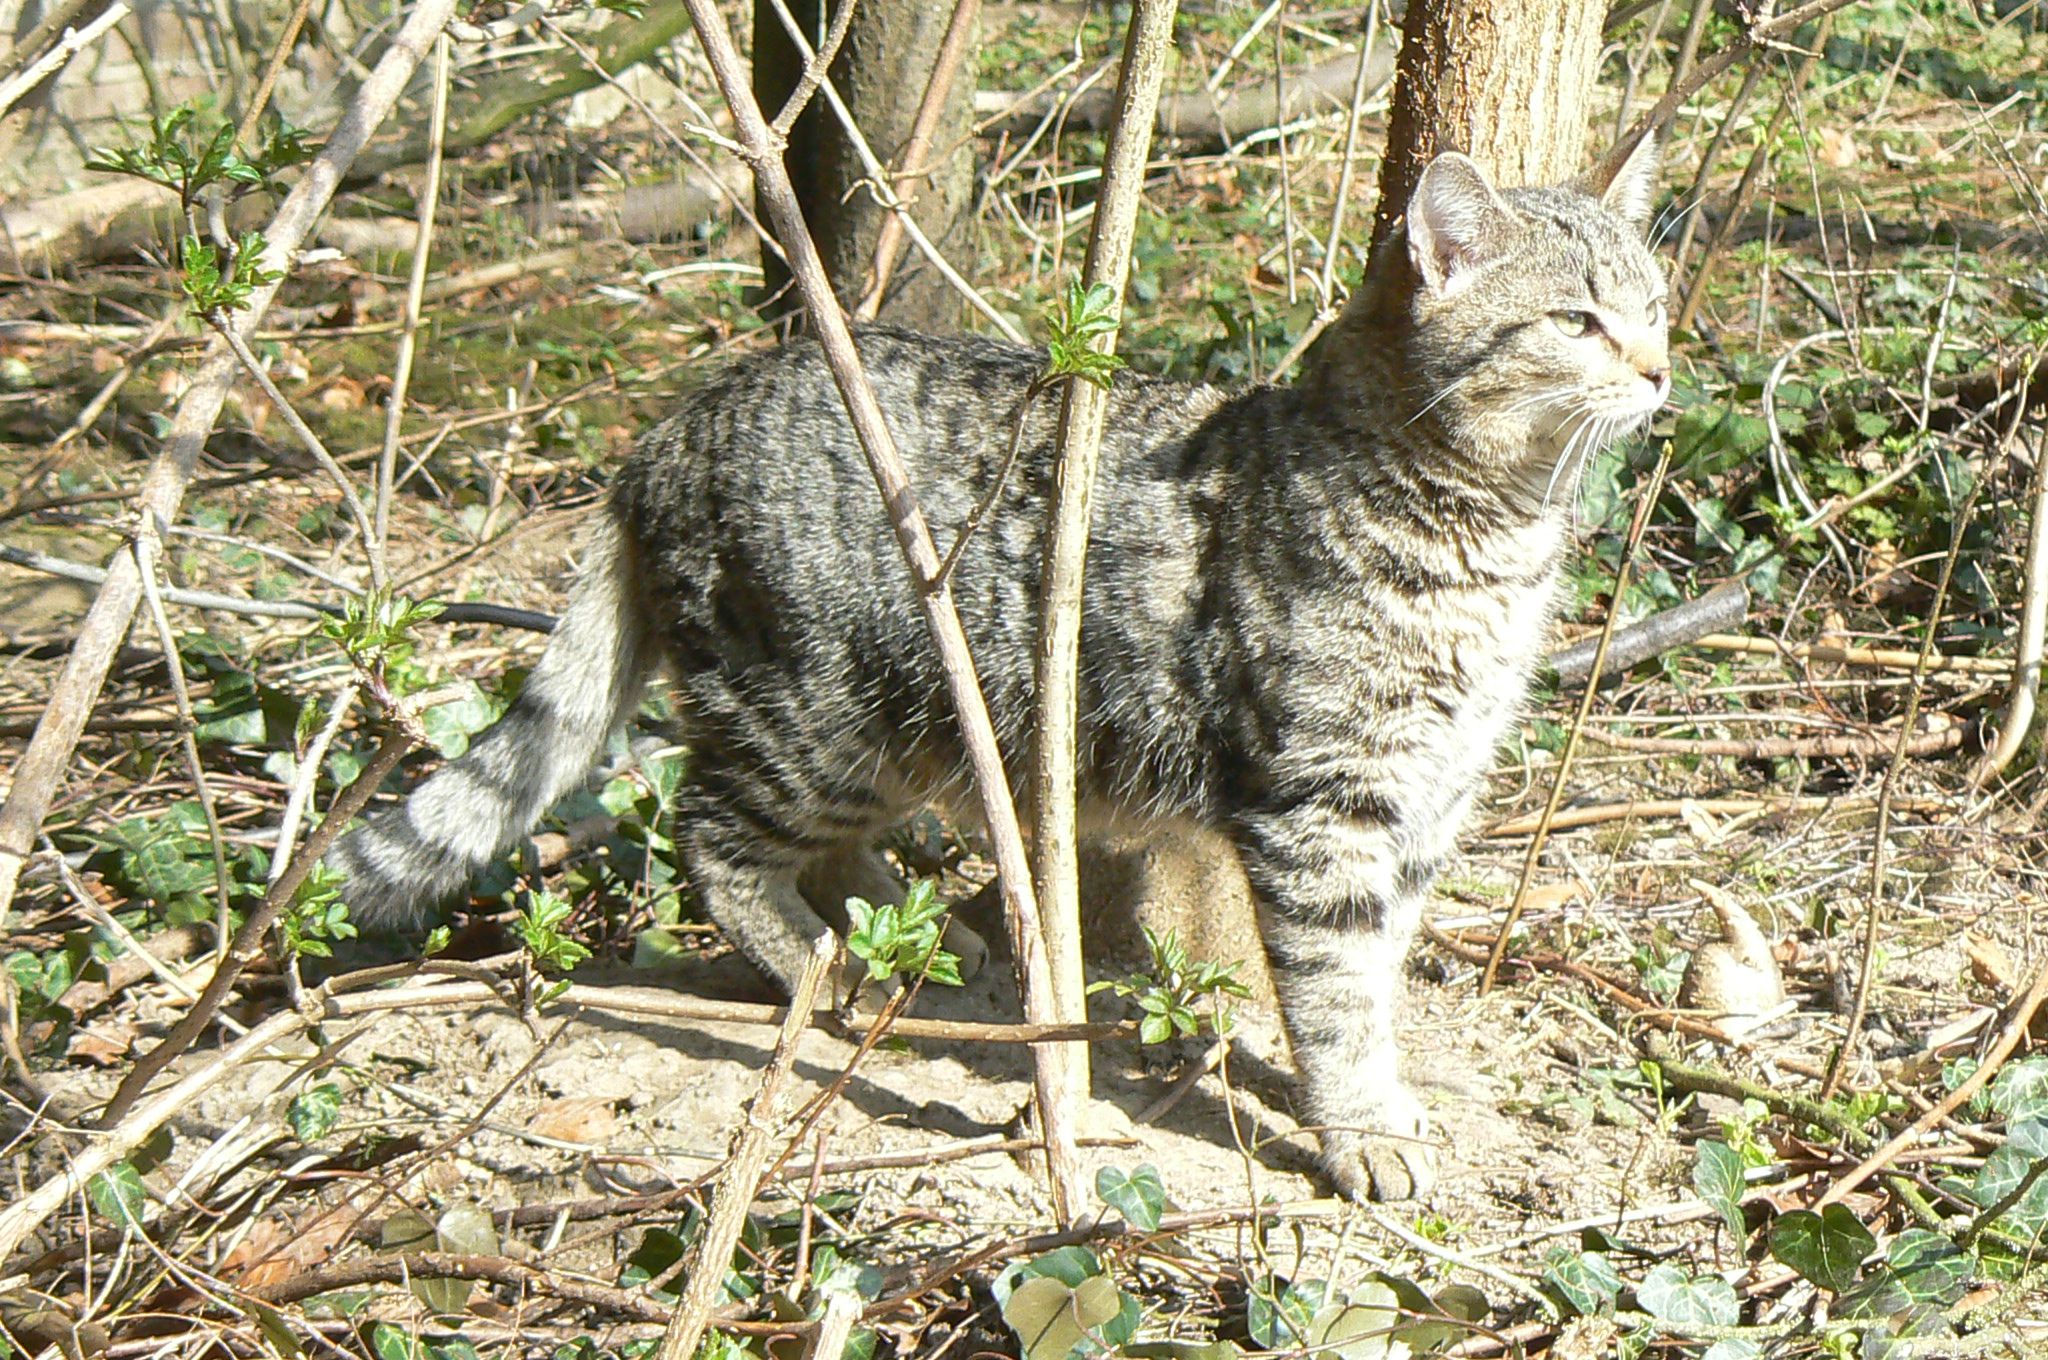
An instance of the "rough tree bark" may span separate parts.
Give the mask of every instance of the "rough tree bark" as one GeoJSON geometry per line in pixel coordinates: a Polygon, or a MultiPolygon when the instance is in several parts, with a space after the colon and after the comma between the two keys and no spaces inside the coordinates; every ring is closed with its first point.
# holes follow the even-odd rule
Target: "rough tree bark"
{"type": "Polygon", "coordinates": [[[1401,216],[1421,168],[1441,150],[1463,150],[1505,186],[1553,183],[1582,170],[1606,12],[1605,0],[1410,0],[1405,16],[1373,237],[1375,248],[1401,216]]]}
{"type": "MultiPolygon", "coordinates": [[[[859,0],[844,42],[830,69],[830,78],[877,155],[896,169],[917,169],[898,166],[953,8],[925,0],[859,0]]],[[[862,184],[866,172],[833,111],[822,97],[812,99],[790,132],[785,162],[837,295],[849,310],[858,302],[870,273],[885,210],[862,184]]],[[[912,187],[912,217],[941,249],[957,241],[967,217],[973,187],[972,78],[964,71],[953,83],[932,140],[931,172],[912,187]]],[[[885,320],[928,330],[954,329],[960,301],[915,251],[904,257],[881,304],[885,320]]],[[[754,23],[753,92],[771,118],[783,105],[803,73],[804,62],[770,0],[757,0],[754,23]]],[[[829,0],[789,0],[788,7],[815,47],[821,46],[838,7],[829,0]]],[[[771,297],[788,282],[780,261],[768,260],[765,287],[771,297]]]]}

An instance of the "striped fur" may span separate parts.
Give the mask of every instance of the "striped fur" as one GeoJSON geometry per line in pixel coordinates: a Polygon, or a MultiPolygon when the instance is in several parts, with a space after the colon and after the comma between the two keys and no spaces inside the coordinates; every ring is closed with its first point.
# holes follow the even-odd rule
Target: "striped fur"
{"type": "MultiPolygon", "coordinates": [[[[1432,1168],[1422,1108],[1398,1078],[1392,1012],[1409,937],[1498,746],[1512,729],[1545,637],[1578,467],[1601,442],[1640,424],[1667,394],[1661,273],[1639,239],[1651,162],[1646,150],[1601,194],[1582,186],[1497,193],[1464,157],[1444,156],[1425,170],[1409,218],[1294,387],[1227,391],[1126,375],[1115,385],[1095,506],[1082,641],[1084,783],[1094,813],[1125,823],[1185,819],[1224,831],[1243,855],[1327,1169],[1344,1192],[1397,1198],[1426,1189],[1432,1168]]],[[[666,666],[694,769],[674,838],[709,915],[767,975],[788,984],[847,885],[887,886],[872,838],[922,805],[970,801],[946,689],[873,485],[818,349],[798,343],[715,375],[642,439],[618,477],[563,628],[508,718],[407,802],[343,843],[351,904],[369,918],[400,916],[455,889],[585,769],[655,663],[666,666]]],[[[958,526],[999,474],[1039,354],[986,341],[871,329],[857,342],[931,523],[958,526]]],[[[958,567],[953,587],[1005,751],[1027,751],[1042,519],[1058,403],[1043,400],[1026,411],[1020,457],[958,567]]]]}

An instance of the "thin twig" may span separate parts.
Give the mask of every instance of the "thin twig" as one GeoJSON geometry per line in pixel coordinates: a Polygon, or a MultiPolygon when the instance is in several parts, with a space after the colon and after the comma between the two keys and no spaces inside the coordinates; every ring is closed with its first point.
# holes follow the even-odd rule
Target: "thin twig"
{"type": "Polygon", "coordinates": [[[275,44],[257,86],[237,127],[236,140],[246,146],[252,143],[260,117],[267,105],[278,78],[289,59],[313,0],[296,0],[275,44]]]}
{"type": "Polygon", "coordinates": [[[404,410],[417,347],[423,296],[427,281],[443,165],[450,72],[450,42],[445,32],[436,44],[434,97],[430,117],[425,181],[417,196],[418,217],[391,388],[387,399],[386,418],[374,496],[374,536],[366,541],[373,563],[386,560],[391,507],[404,410]]]}
{"type": "Polygon", "coordinates": [[[216,934],[223,947],[231,931],[231,890],[217,801],[206,777],[196,738],[197,722],[181,654],[159,595],[156,577],[162,544],[155,525],[145,514],[131,542],[147,607],[161,646],[179,718],[180,743],[207,826],[217,897],[216,934]]]}
{"type": "Polygon", "coordinates": [[[1838,1091],[1856,1047],[1874,988],[1893,798],[1924,696],[1929,662],[1935,648],[1948,595],[1971,515],[1984,482],[1980,480],[1970,490],[1953,521],[1949,547],[1928,614],[1917,666],[1913,670],[1908,700],[1894,751],[1879,791],[1858,976],[1846,1031],[1827,1068],[1820,1089],[1820,1100],[1831,1100],[1838,1091]]]}
{"type": "MultiPolygon", "coordinates": [[[[344,606],[313,602],[257,600],[207,591],[168,586],[159,588],[159,595],[167,604],[250,617],[311,620],[344,616],[344,606]]],[[[430,622],[446,625],[487,624],[543,633],[551,632],[557,623],[554,615],[502,605],[459,601],[446,603],[430,622]]],[[[0,562],[91,585],[101,585],[109,579],[109,570],[0,543],[0,562]]]]}
{"type": "MultiPolygon", "coordinates": [[[[962,64],[980,7],[980,0],[957,0],[899,160],[893,191],[899,199],[909,196],[916,178],[924,173],[936,130],[962,64]]],[[[901,219],[894,213],[886,215],[878,230],[869,287],[853,313],[856,320],[866,322],[876,320],[889,283],[907,248],[901,219]]]]}
{"type": "Polygon", "coordinates": [[[1489,955],[1480,984],[1480,995],[1490,992],[1522,912],[1548,832],[1561,806],[1571,767],[1592,706],[1598,696],[1600,676],[1624,605],[1632,564],[1660,494],[1672,459],[1672,447],[1667,439],[1638,504],[1617,568],[1609,609],[1575,717],[1558,760],[1548,801],[1534,832],[1506,918],[1489,955]]]}
{"type": "Polygon", "coordinates": [[[838,7],[821,48],[807,57],[803,72],[780,112],[769,124],[776,136],[786,138],[809,103],[844,43],[857,7],[856,0],[838,0],[838,7]]]}
{"type": "Polygon", "coordinates": [[[388,581],[382,545],[376,534],[373,521],[353,483],[316,434],[277,387],[263,364],[229,322],[228,314],[215,310],[206,318],[230,348],[316,462],[341,491],[344,502],[367,548],[372,581],[381,588],[388,581]]]}
{"type": "MultiPolygon", "coordinates": [[[[1054,457],[1041,578],[1031,783],[1035,819],[1032,861],[1052,980],[1055,1019],[1073,1022],[1086,1019],[1085,978],[1081,952],[1077,807],[1080,637],[1085,567],[1094,486],[1108,414],[1109,392],[1092,381],[1067,383],[1054,457]]],[[[1136,0],[1129,20],[1101,188],[1082,276],[1084,289],[1107,288],[1120,315],[1155,114],[1171,42],[1176,0],[1136,0]]],[[[1066,1222],[1085,1202],[1070,1138],[1044,1128],[1060,1218],[1066,1222]]],[[[1063,1055],[1068,1099],[1079,1103],[1089,1092],[1087,1049],[1075,1045],[1063,1055]]],[[[1113,328],[1090,342],[1097,353],[1114,353],[1118,333],[1113,328]]]]}
{"type": "Polygon", "coordinates": [[[699,1240],[671,1321],[657,1352],[657,1360],[689,1360],[694,1357],[714,1306],[723,1293],[727,1269],[767,1163],[770,1139],[782,1120],[777,1108],[782,1088],[795,1061],[807,1018],[838,950],[835,938],[828,932],[818,938],[794,990],[789,1014],[753,1099],[747,1104],[712,1199],[710,1216],[699,1240]]]}

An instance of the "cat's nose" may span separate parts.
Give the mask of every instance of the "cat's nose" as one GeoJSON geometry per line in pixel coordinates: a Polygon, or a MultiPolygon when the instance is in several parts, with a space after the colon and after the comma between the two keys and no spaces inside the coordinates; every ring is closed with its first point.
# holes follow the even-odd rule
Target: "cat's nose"
{"type": "Polygon", "coordinates": [[[1666,386],[1669,375],[1669,366],[1659,365],[1651,367],[1642,367],[1638,370],[1644,378],[1660,389],[1666,386]]]}

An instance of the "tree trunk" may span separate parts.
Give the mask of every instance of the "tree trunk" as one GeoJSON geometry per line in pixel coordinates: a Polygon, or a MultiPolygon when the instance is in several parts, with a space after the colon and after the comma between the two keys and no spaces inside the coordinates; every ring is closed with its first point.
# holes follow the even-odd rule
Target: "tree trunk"
{"type": "Polygon", "coordinates": [[[1421,168],[1440,151],[1459,150],[1470,155],[1503,186],[1541,185],[1566,180],[1582,170],[1592,90],[1598,74],[1606,0],[1410,0],[1404,22],[1373,239],[1375,248],[1402,214],[1421,168]]]}
{"type": "MultiPolygon", "coordinates": [[[[842,48],[830,68],[831,79],[876,155],[895,172],[931,74],[953,6],[928,0],[859,0],[842,48]]],[[[860,159],[821,90],[792,128],[784,159],[841,304],[852,308],[871,279],[878,232],[887,213],[862,184],[868,177],[860,159]]],[[[931,174],[912,185],[913,218],[942,251],[964,236],[973,186],[972,81],[965,72],[955,79],[932,141],[931,174]]],[[[914,248],[894,273],[881,307],[883,319],[925,330],[952,330],[959,316],[959,299],[914,248]]],[[[803,61],[769,0],[756,0],[753,77],[755,92],[770,118],[780,110],[803,73],[803,61]]],[[[790,0],[789,8],[814,48],[821,46],[837,7],[828,0],[790,0]]],[[[788,283],[779,261],[764,259],[766,295],[771,298],[788,283]]],[[[771,303],[770,312],[788,310],[785,303],[771,303]]]]}

